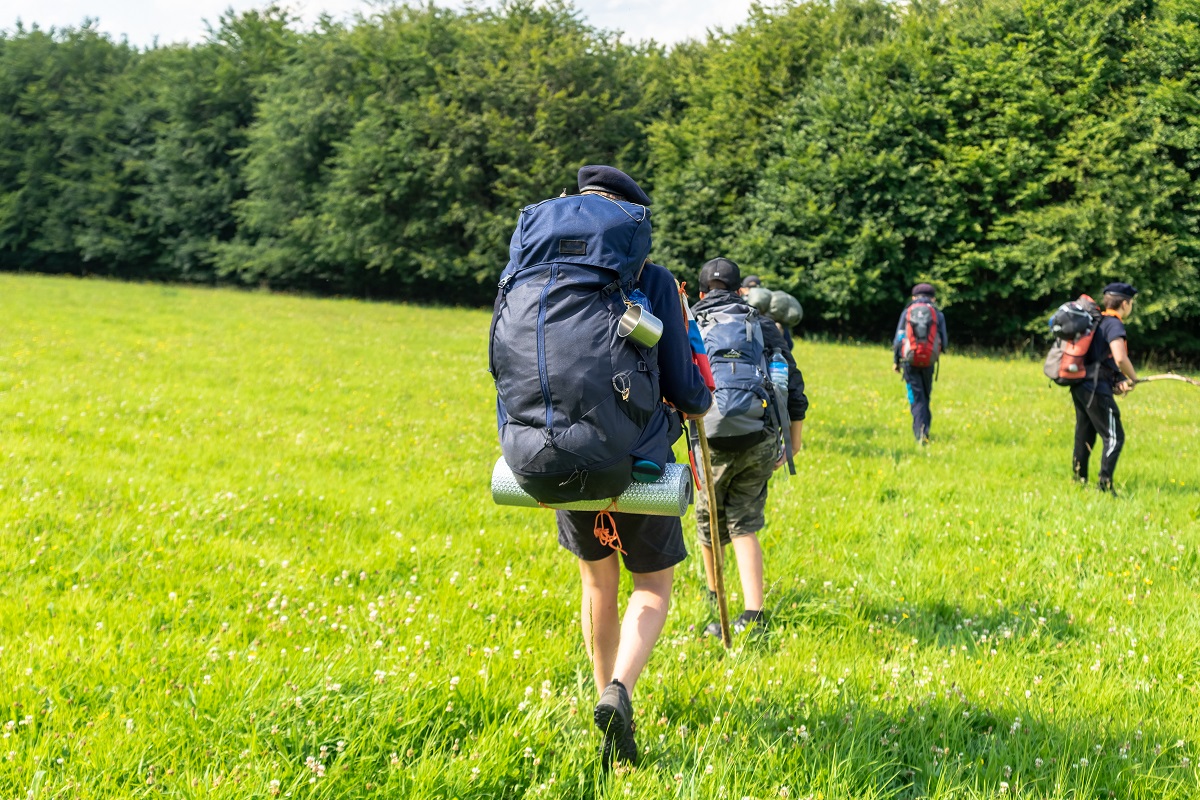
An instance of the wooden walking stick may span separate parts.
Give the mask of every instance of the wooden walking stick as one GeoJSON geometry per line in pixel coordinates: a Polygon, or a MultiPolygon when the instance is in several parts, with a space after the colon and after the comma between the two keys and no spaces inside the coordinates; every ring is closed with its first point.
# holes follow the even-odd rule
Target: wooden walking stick
{"type": "Polygon", "coordinates": [[[1163,380],[1175,380],[1187,383],[1196,386],[1200,386],[1200,381],[1173,373],[1165,373],[1161,374],[1138,378],[1135,384],[1163,380]]]}
{"type": "MultiPolygon", "coordinates": [[[[703,475],[703,487],[699,487],[699,475],[697,475],[697,489],[703,489],[707,494],[710,522],[710,544],[708,548],[713,566],[715,589],[717,594],[719,618],[723,645],[728,650],[732,644],[727,603],[724,585],[723,566],[724,559],[718,529],[715,483],[712,472],[711,453],[702,418],[692,420],[691,430],[694,441],[689,442],[693,472],[703,475]],[[695,462],[695,445],[698,441],[701,453],[701,463],[698,470],[695,462]]],[[[687,299],[686,285],[677,281],[677,287],[693,361],[709,390],[714,391],[715,385],[704,346],[703,340],[687,299]]]]}
{"type": "Polygon", "coordinates": [[[723,576],[724,552],[720,541],[715,483],[712,470],[710,448],[702,419],[695,419],[692,423],[700,444],[704,481],[704,488],[707,498],[709,513],[710,545],[706,548],[711,552],[722,642],[726,649],[730,649],[732,644],[728,608],[723,576]]]}

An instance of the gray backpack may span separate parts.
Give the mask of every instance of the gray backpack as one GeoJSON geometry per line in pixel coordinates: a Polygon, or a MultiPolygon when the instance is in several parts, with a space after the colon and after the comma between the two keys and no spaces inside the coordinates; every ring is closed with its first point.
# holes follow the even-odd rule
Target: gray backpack
{"type": "Polygon", "coordinates": [[[707,435],[714,438],[737,437],[762,431],[772,424],[773,408],[778,405],[769,376],[758,311],[745,303],[738,302],[697,312],[696,318],[707,352],[715,384],[713,406],[704,418],[707,435]]]}

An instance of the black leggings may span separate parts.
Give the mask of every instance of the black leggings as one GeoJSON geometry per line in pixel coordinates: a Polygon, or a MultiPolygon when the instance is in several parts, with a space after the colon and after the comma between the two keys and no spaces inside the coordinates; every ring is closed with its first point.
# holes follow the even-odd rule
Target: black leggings
{"type": "Polygon", "coordinates": [[[1100,464],[1099,479],[1101,484],[1110,484],[1125,440],[1119,409],[1112,395],[1095,393],[1081,386],[1073,386],[1071,391],[1076,413],[1073,465],[1075,476],[1086,481],[1088,474],[1088,462],[1098,433],[1101,439],[1103,447],[1100,464]]]}

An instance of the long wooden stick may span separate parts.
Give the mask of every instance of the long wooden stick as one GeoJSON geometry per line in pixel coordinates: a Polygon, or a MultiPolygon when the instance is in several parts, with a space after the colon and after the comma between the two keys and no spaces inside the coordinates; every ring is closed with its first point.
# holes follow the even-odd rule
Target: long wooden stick
{"type": "Polygon", "coordinates": [[[710,547],[712,552],[722,643],[727,650],[732,646],[728,608],[723,575],[724,553],[720,539],[715,484],[711,462],[711,453],[703,419],[695,419],[694,423],[699,436],[709,511],[710,547]]]}
{"type": "Polygon", "coordinates": [[[1200,381],[1173,373],[1164,373],[1145,377],[1138,378],[1137,383],[1142,383],[1163,380],[1175,380],[1185,382],[1195,386],[1200,386],[1200,381]]]}

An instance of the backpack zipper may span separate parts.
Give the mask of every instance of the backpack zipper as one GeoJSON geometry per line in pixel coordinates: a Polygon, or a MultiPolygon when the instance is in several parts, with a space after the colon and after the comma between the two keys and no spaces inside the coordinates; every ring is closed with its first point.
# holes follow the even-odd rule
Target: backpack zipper
{"type": "Polygon", "coordinates": [[[508,286],[514,277],[514,273],[509,273],[498,284],[498,294],[494,306],[492,319],[489,332],[488,363],[488,371],[495,381],[496,377],[494,362],[495,332],[501,306],[506,301],[508,286]]]}
{"type": "Polygon", "coordinates": [[[549,291],[555,284],[558,274],[557,264],[551,267],[551,277],[540,293],[537,326],[537,345],[538,365],[541,388],[545,408],[546,424],[546,433],[548,437],[552,434],[553,413],[546,360],[545,335],[545,321],[547,310],[547,296],[549,291]]]}

